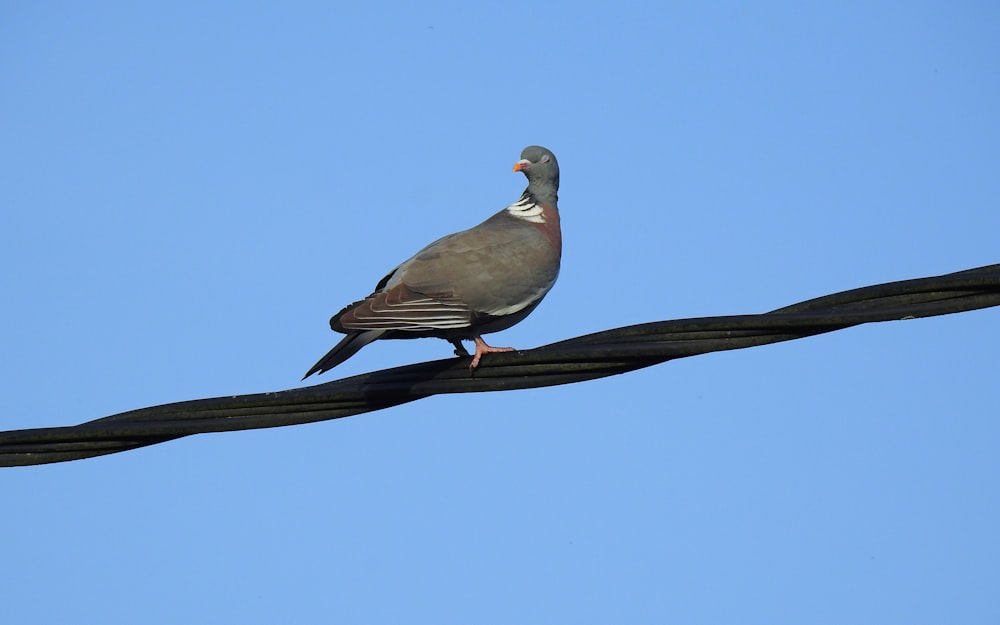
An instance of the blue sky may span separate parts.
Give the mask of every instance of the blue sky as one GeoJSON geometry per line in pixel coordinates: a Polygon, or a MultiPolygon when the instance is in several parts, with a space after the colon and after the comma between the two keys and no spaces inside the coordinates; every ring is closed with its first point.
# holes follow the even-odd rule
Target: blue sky
{"type": "MultiPolygon", "coordinates": [[[[145,405],[288,388],[337,340],[326,321],[341,306],[368,293],[385,272],[435,237],[476,224],[518,197],[525,180],[509,170],[526,144],[546,145],[560,158],[564,254],[561,278],[538,311],[491,342],[530,347],[602,329],[660,319],[760,312],[843,289],[1000,263],[1000,9],[988,2],[742,3],[426,3],[169,3],[5,3],[0,10],[0,259],[3,265],[2,429],[69,425],[145,405]]],[[[0,597],[10,622],[664,623],[979,623],[1000,621],[1000,528],[997,309],[933,319],[881,324],[769,347],[697,357],[587,384],[510,393],[437,397],[368,415],[300,427],[200,436],[94,460],[0,471],[6,542],[0,597]]],[[[374,344],[318,381],[450,355],[446,342],[426,340],[374,344]]]]}

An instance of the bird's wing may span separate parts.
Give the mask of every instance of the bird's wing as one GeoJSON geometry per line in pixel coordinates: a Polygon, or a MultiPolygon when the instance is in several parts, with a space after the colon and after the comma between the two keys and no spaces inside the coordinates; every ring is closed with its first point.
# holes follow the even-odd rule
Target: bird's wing
{"type": "Polygon", "coordinates": [[[470,327],[478,316],[495,317],[514,314],[538,302],[555,282],[559,267],[559,254],[540,231],[531,224],[509,216],[505,209],[474,228],[442,237],[400,265],[380,281],[372,295],[347,307],[330,321],[334,329],[355,330],[397,330],[417,332],[446,331],[470,327]]]}
{"type": "Polygon", "coordinates": [[[402,283],[416,291],[427,294],[448,294],[476,313],[499,316],[515,313],[540,299],[552,287],[558,273],[559,255],[539,229],[530,224],[508,216],[505,210],[476,227],[445,237],[426,248],[402,265],[387,284],[402,283]]]}

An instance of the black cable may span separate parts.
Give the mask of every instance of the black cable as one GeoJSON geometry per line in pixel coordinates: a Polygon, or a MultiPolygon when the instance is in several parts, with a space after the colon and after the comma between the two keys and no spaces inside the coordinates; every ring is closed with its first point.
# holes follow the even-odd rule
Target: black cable
{"type": "Polygon", "coordinates": [[[876,285],[820,297],[762,314],[684,319],[635,325],[582,336],[526,351],[491,354],[474,372],[469,370],[467,359],[438,360],[368,373],[309,387],[275,392],[187,401],[143,408],[72,426],[0,432],[0,466],[20,466],[73,460],[113,453],[196,434],[294,425],[344,417],[402,404],[435,394],[523,389],[571,383],[619,374],[671,360],[711,352],[757,346],[815,335],[866,323],[944,315],[1000,305],[1000,264],[945,275],[876,285]]]}

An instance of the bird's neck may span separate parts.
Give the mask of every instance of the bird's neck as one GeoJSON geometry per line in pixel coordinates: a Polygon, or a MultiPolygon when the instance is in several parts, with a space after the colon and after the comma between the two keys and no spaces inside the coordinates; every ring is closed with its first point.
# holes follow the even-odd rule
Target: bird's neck
{"type": "Polygon", "coordinates": [[[553,184],[547,181],[543,184],[536,181],[529,181],[529,184],[522,195],[522,198],[529,195],[533,200],[550,204],[557,205],[557,194],[558,184],[553,184]]]}
{"type": "Polygon", "coordinates": [[[533,195],[529,189],[524,192],[518,201],[507,207],[506,210],[509,214],[519,219],[538,224],[546,222],[545,215],[544,204],[548,204],[533,195]]]}
{"type": "Polygon", "coordinates": [[[531,190],[526,190],[519,200],[507,208],[506,212],[515,218],[529,222],[543,233],[557,253],[561,253],[561,235],[560,218],[554,195],[551,201],[538,198],[532,195],[531,190]]]}

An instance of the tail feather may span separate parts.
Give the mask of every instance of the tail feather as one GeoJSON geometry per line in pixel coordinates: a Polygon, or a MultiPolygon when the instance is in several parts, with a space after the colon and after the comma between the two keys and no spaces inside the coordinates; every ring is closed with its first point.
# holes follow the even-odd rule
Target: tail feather
{"type": "Polygon", "coordinates": [[[367,330],[349,333],[339,342],[308,371],[302,379],[304,380],[315,373],[322,373],[331,369],[345,361],[365,346],[385,334],[386,330],[367,330]]]}

